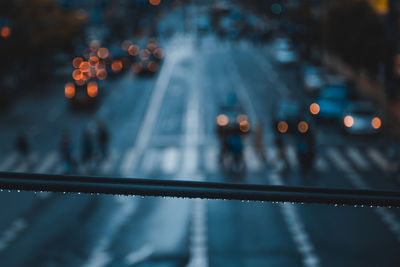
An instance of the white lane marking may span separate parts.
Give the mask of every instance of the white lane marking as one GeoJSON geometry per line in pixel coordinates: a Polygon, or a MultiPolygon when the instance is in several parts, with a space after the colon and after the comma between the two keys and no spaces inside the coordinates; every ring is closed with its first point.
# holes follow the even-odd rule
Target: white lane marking
{"type": "Polygon", "coordinates": [[[164,65],[158,77],[145,115],[137,137],[134,144],[133,148],[129,149],[133,152],[128,152],[129,157],[125,157],[125,158],[121,166],[122,170],[122,174],[126,176],[130,176],[136,168],[138,164],[140,156],[144,153],[143,152],[148,145],[149,140],[158,116],[164,96],[170,80],[175,63],[180,57],[184,57],[188,53],[173,53],[169,54],[167,52],[167,56],[165,60],[164,65]]]}
{"type": "Polygon", "coordinates": [[[342,171],[347,171],[350,169],[350,165],[348,163],[336,148],[331,147],[326,149],[328,150],[326,151],[327,155],[333,162],[336,167],[342,171]]]}
{"type": "Polygon", "coordinates": [[[348,155],[355,164],[359,169],[365,171],[369,169],[369,165],[368,163],[358,149],[357,149],[353,147],[348,147],[346,150],[348,155]]]}
{"type": "Polygon", "coordinates": [[[151,172],[156,170],[157,167],[159,151],[157,149],[151,148],[152,149],[148,149],[144,154],[143,161],[141,168],[145,174],[147,174],[151,172]]]}
{"type": "Polygon", "coordinates": [[[59,159],[58,153],[54,151],[50,151],[43,159],[44,160],[40,160],[40,165],[33,171],[36,173],[44,173],[49,172],[49,171],[56,163],[59,159]]]}
{"type": "Polygon", "coordinates": [[[3,250],[8,247],[8,246],[11,242],[17,238],[19,232],[26,228],[27,227],[27,223],[22,219],[17,219],[11,224],[10,228],[5,231],[0,237],[0,251],[3,250]]]}
{"type": "Polygon", "coordinates": [[[114,167],[117,160],[117,151],[114,149],[113,148],[105,160],[101,163],[100,168],[101,173],[104,174],[110,174],[112,171],[113,167],[114,167]]]}
{"type": "Polygon", "coordinates": [[[329,166],[327,162],[323,156],[321,155],[319,155],[316,160],[316,170],[323,172],[321,171],[327,171],[329,168],[329,166]]]}
{"type": "Polygon", "coordinates": [[[128,218],[132,215],[135,210],[137,206],[137,202],[132,200],[127,197],[118,197],[120,205],[118,209],[115,213],[110,216],[109,226],[106,231],[104,231],[95,246],[86,262],[81,266],[86,267],[100,267],[105,266],[112,261],[112,256],[109,251],[109,248],[113,239],[128,218]]]}
{"type": "Polygon", "coordinates": [[[261,161],[259,157],[256,154],[253,146],[246,146],[244,150],[244,156],[245,162],[247,167],[250,172],[257,172],[261,170],[263,166],[261,161]]]}
{"type": "Polygon", "coordinates": [[[208,241],[207,236],[207,208],[205,200],[199,199],[195,199],[193,202],[193,206],[191,219],[190,238],[190,260],[187,267],[209,267],[208,256],[208,249],[207,245],[208,241]]]}
{"type": "Polygon", "coordinates": [[[215,144],[214,146],[210,146],[205,149],[204,156],[204,162],[206,171],[210,173],[213,173],[217,171],[218,167],[217,162],[218,164],[218,148],[215,144]]]}
{"type": "MultiPolygon", "coordinates": [[[[296,208],[293,204],[281,203],[279,206],[285,222],[298,251],[298,253],[302,256],[303,266],[308,267],[315,267],[320,266],[320,260],[317,254],[316,254],[314,246],[299,216],[296,208]]],[[[278,174],[274,173],[270,173],[269,178],[271,184],[276,185],[283,185],[281,178],[278,174]]]]}
{"type": "Polygon", "coordinates": [[[196,147],[186,147],[184,151],[183,164],[183,172],[186,174],[191,174],[196,172],[198,168],[198,148],[196,147]]]}
{"type": "Polygon", "coordinates": [[[6,171],[10,169],[17,159],[18,158],[18,154],[16,152],[12,152],[14,153],[9,154],[5,160],[0,164],[0,170],[2,171],[6,171]]]}
{"type": "Polygon", "coordinates": [[[179,152],[177,148],[175,147],[169,147],[165,149],[162,156],[161,167],[162,171],[167,174],[171,174],[177,171],[178,166],[179,162],[179,152]]]}
{"type": "Polygon", "coordinates": [[[148,258],[150,257],[153,252],[153,248],[151,246],[147,245],[143,246],[143,247],[136,251],[134,251],[128,254],[125,258],[125,263],[128,265],[132,265],[137,264],[144,261],[148,258]]]}
{"type": "Polygon", "coordinates": [[[289,164],[292,169],[294,169],[298,167],[298,161],[296,153],[293,145],[288,145],[289,146],[285,147],[286,149],[286,156],[287,154],[289,164]]]}
{"type": "Polygon", "coordinates": [[[377,150],[373,148],[369,148],[371,149],[368,149],[368,154],[373,161],[383,170],[385,171],[389,171],[391,168],[390,169],[390,164],[381,153],[377,150]]]}

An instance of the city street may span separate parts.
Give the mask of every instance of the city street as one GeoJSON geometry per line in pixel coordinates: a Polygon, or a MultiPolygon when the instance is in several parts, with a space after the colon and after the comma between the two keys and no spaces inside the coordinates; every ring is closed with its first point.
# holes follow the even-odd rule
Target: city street
{"type": "MultiPolygon", "coordinates": [[[[106,80],[102,83],[103,97],[94,111],[73,111],[69,107],[63,92],[65,81],[44,85],[50,88],[47,93],[23,95],[9,111],[0,114],[0,171],[64,174],[65,168],[60,153],[61,136],[67,129],[72,135],[73,156],[79,158],[82,133],[88,127],[94,134],[99,119],[107,125],[111,139],[107,156],[89,166],[81,166],[76,173],[96,176],[204,181],[339,188],[398,190],[399,186],[390,175],[391,163],[385,149],[383,135],[359,138],[344,134],[333,125],[317,124],[317,151],[314,167],[307,177],[300,175],[294,140],[287,139],[284,144],[290,168],[285,172],[279,170],[280,158],[274,141],[276,132],[272,120],[273,109],[278,101],[292,99],[308,105],[312,102],[301,86],[296,68],[284,67],[274,60],[274,51],[271,43],[255,44],[247,40],[233,41],[218,38],[213,32],[199,36],[193,30],[186,33],[182,30],[170,37],[161,40],[165,56],[159,70],[154,76],[140,77],[128,71],[114,80],[106,80]],[[244,159],[246,170],[243,175],[234,176],[222,170],[218,158],[220,146],[216,131],[216,118],[220,112],[220,107],[231,93],[235,94],[248,117],[251,129],[260,123],[264,126],[263,139],[267,163],[263,161],[254,148],[252,131],[244,140],[244,159]],[[22,159],[14,148],[18,132],[26,135],[31,148],[29,159],[22,159]]],[[[3,214],[0,220],[0,266],[7,266],[200,266],[333,266],[400,266],[400,210],[396,208],[339,206],[307,204],[246,202],[226,200],[191,199],[39,192],[9,192],[1,190],[0,195],[0,209],[3,214]]]]}

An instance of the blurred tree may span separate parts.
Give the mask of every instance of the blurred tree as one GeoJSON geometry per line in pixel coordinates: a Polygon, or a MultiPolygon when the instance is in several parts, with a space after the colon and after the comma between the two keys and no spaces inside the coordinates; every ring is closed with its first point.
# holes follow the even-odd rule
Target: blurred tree
{"type": "Polygon", "coordinates": [[[374,11],[367,1],[361,0],[338,0],[328,8],[327,15],[324,26],[325,44],[327,49],[341,58],[345,62],[357,69],[364,69],[371,73],[377,74],[379,63],[383,62],[385,50],[385,39],[384,26],[382,20],[374,11]]]}

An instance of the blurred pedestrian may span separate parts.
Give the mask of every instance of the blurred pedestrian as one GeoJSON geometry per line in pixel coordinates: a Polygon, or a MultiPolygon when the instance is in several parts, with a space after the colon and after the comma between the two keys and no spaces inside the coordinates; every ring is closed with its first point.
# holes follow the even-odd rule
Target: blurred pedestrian
{"type": "Polygon", "coordinates": [[[100,151],[100,154],[102,158],[106,157],[108,152],[108,147],[110,136],[109,132],[107,128],[107,127],[103,121],[98,121],[97,128],[97,139],[100,151]]]}
{"type": "Polygon", "coordinates": [[[71,136],[70,134],[67,130],[63,135],[61,139],[60,148],[60,152],[62,161],[63,161],[66,173],[70,173],[74,171],[76,166],[75,167],[76,163],[73,158],[72,153],[71,136]]]}
{"type": "Polygon", "coordinates": [[[296,146],[297,157],[300,165],[300,170],[303,177],[307,175],[311,170],[312,169],[315,156],[315,137],[313,131],[309,130],[307,132],[303,133],[299,133],[295,136],[297,137],[296,146]]]}
{"type": "Polygon", "coordinates": [[[92,135],[89,129],[86,128],[83,132],[82,141],[82,164],[91,166],[89,165],[92,163],[93,155],[93,151],[94,147],[92,137],[92,135]]]}
{"type": "Polygon", "coordinates": [[[275,146],[277,147],[278,151],[278,155],[277,160],[279,160],[282,165],[283,166],[277,168],[280,170],[286,170],[290,167],[286,152],[286,150],[283,141],[283,136],[280,134],[278,134],[275,138],[275,146]]]}
{"type": "Polygon", "coordinates": [[[20,133],[17,138],[15,145],[16,145],[16,149],[20,155],[20,156],[24,158],[28,158],[29,152],[29,145],[27,140],[24,134],[20,133]]]}
{"type": "Polygon", "coordinates": [[[254,133],[254,140],[253,138],[254,143],[254,147],[257,154],[261,159],[264,162],[262,163],[266,163],[267,158],[266,157],[264,149],[263,134],[263,125],[260,121],[255,128],[254,133]]]}

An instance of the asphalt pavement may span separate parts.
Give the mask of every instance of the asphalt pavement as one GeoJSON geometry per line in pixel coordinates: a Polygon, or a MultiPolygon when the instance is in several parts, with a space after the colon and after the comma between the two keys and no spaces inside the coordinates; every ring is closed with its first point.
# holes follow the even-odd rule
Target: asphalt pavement
{"type": "MultiPolygon", "coordinates": [[[[318,134],[316,166],[307,180],[299,174],[294,144],[289,140],[285,143],[290,167],[288,172],[278,172],[275,161],[277,155],[271,123],[271,106],[281,99],[292,98],[305,102],[309,99],[303,92],[293,68],[284,68],[273,61],[271,45],[254,45],[246,41],[235,42],[219,39],[210,34],[198,40],[196,35],[178,34],[163,42],[166,57],[160,70],[154,77],[140,78],[128,72],[116,80],[105,83],[103,89],[108,92],[94,112],[71,112],[64,97],[62,84],[48,85],[55,88],[46,94],[21,98],[9,112],[0,115],[1,139],[0,170],[7,171],[50,173],[61,173],[65,171],[59,153],[60,135],[67,129],[71,132],[75,158],[79,156],[79,145],[83,129],[88,126],[94,133],[97,120],[104,120],[111,134],[110,150],[107,158],[79,170],[82,174],[115,177],[170,179],[285,185],[300,185],[339,188],[399,189],[388,173],[391,165],[380,138],[356,140],[322,125],[318,134]],[[215,118],[219,111],[219,106],[231,91],[235,92],[252,125],[263,122],[265,147],[268,163],[263,162],[254,150],[251,135],[245,141],[246,174],[240,177],[234,177],[222,171],[218,163],[218,141],[215,134],[215,118]],[[28,137],[32,149],[29,160],[23,159],[14,152],[13,143],[17,132],[24,132],[28,137]]],[[[262,203],[248,202],[69,194],[40,192],[0,192],[0,209],[3,214],[0,224],[0,261],[2,266],[270,266],[399,266],[400,214],[399,209],[280,203],[262,203]]]]}

